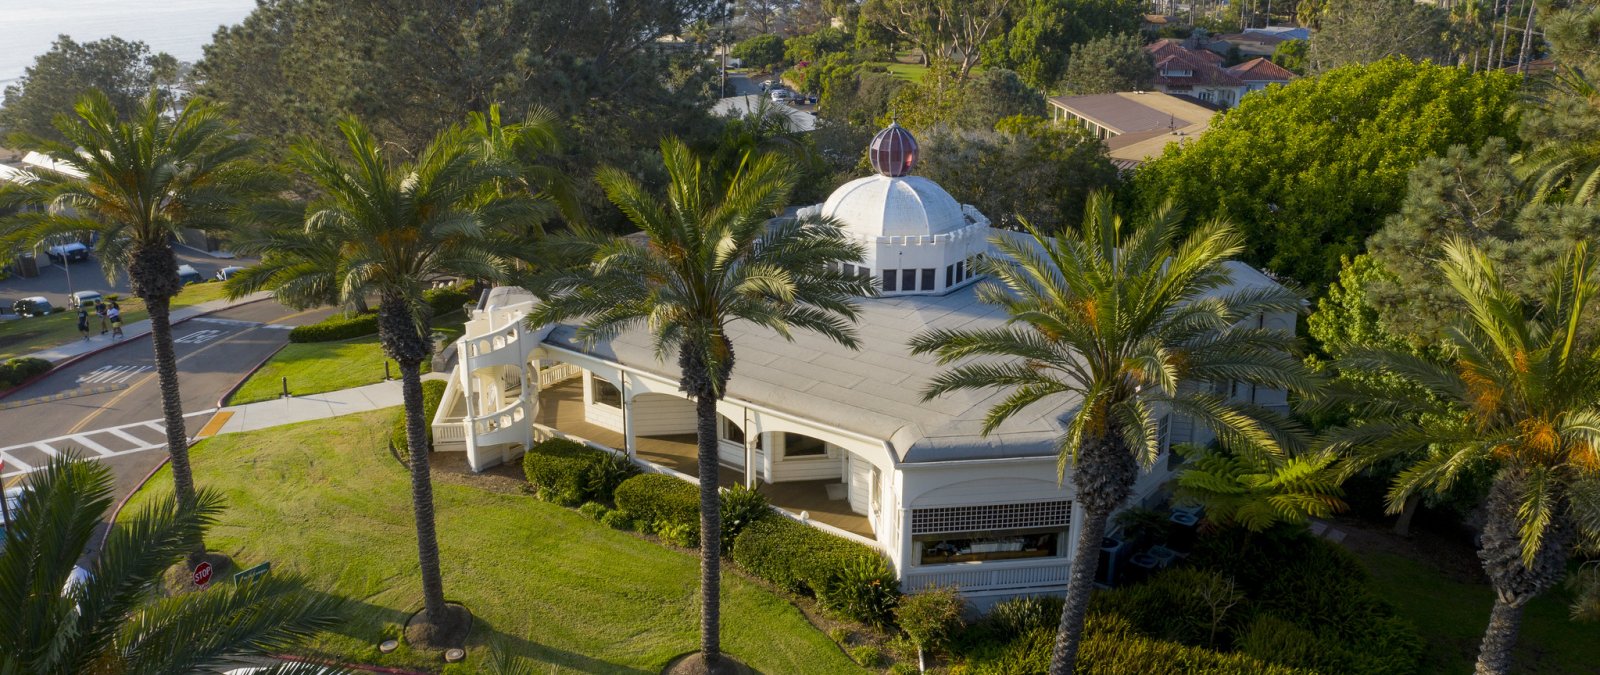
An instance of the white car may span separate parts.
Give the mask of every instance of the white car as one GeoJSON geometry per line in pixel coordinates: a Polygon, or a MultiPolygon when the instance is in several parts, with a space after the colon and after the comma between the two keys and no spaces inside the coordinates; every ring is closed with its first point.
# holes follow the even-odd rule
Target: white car
{"type": "Polygon", "coordinates": [[[93,307],[97,301],[101,300],[103,296],[99,291],[87,290],[73,293],[68,302],[69,308],[76,309],[82,307],[86,308],[93,307]]]}
{"type": "Polygon", "coordinates": [[[220,281],[226,281],[239,272],[243,271],[246,268],[238,266],[228,266],[222,268],[215,273],[215,278],[220,281]]]}
{"type": "Polygon", "coordinates": [[[68,244],[52,246],[47,249],[47,255],[53,262],[60,263],[65,261],[78,262],[87,260],[89,256],[89,249],[81,243],[74,242],[68,244]]]}
{"type": "Polygon", "coordinates": [[[774,102],[789,102],[793,97],[793,93],[786,89],[774,89],[771,93],[771,100],[774,102]]]}
{"type": "MultiPolygon", "coordinates": [[[[16,487],[4,491],[3,496],[6,506],[12,517],[15,517],[20,506],[21,498],[26,488],[22,487],[16,487]]],[[[4,522],[0,520],[0,549],[3,549],[6,539],[6,527],[4,522]]]]}

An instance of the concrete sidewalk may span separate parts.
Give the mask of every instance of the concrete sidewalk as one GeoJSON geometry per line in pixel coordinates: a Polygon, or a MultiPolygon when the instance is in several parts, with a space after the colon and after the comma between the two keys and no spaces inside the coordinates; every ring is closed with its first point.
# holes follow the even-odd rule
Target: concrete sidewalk
{"type": "MultiPolygon", "coordinates": [[[[400,380],[391,380],[370,385],[337,391],[299,396],[221,408],[217,410],[210,423],[206,424],[199,435],[203,437],[243,431],[251,431],[300,422],[345,415],[403,405],[400,380]]],[[[423,380],[443,380],[448,377],[446,373],[430,373],[423,376],[423,380]]]]}
{"type": "MultiPolygon", "coordinates": [[[[131,323],[125,323],[123,328],[124,338],[113,341],[109,335],[91,335],[89,340],[78,340],[25,355],[29,357],[39,358],[58,365],[63,361],[107,349],[118,344],[145,336],[150,332],[150,320],[142,320],[131,323]]],[[[169,323],[175,325],[192,318],[272,297],[271,292],[263,291],[236,300],[220,299],[197,304],[170,311],[169,323]]],[[[91,316],[91,325],[95,325],[96,318],[91,316]]]]}

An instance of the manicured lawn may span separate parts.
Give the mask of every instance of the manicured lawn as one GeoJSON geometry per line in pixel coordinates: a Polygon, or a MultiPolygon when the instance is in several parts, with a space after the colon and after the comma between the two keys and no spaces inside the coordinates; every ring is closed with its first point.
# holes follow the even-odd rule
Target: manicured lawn
{"type": "MultiPolygon", "coordinates": [[[[1424,564],[1407,557],[1386,552],[1368,551],[1360,553],[1380,594],[1398,606],[1400,614],[1416,624],[1427,646],[1420,672],[1446,674],[1471,673],[1483,631],[1486,627],[1494,596],[1491,586],[1454,580],[1424,564]]],[[[1530,603],[1525,612],[1514,660],[1515,673],[1593,673],[1600,669],[1600,625],[1570,621],[1567,611],[1570,596],[1560,588],[1530,603]]]]}
{"type": "MultiPolygon", "coordinates": [[[[900,79],[915,83],[920,82],[926,75],[929,69],[924,65],[913,63],[906,63],[897,61],[891,62],[880,62],[866,64],[870,66],[882,66],[891,74],[900,79]]],[[[983,67],[975,66],[970,73],[974,75],[983,72],[983,67]]]]}
{"type": "MultiPolygon", "coordinates": [[[[576,513],[523,495],[491,492],[460,476],[437,474],[434,491],[447,597],[470,606],[477,620],[469,646],[472,662],[479,663],[493,643],[536,662],[535,672],[601,672],[652,673],[698,644],[698,558],[603,526],[576,513]]],[[[315,652],[395,666],[438,668],[438,658],[402,650],[381,658],[373,645],[421,605],[408,475],[387,450],[387,429],[395,409],[209,439],[192,450],[197,484],[223,493],[228,506],[207,541],[245,566],[271,560],[274,571],[305,574],[316,589],[348,600],[348,622],[308,645],[315,652]]],[[[723,590],[723,647],[763,673],[864,673],[784,599],[728,573],[723,590]]],[[[134,501],[170,490],[170,475],[163,470],[134,501]]]]}
{"type": "MultiPolygon", "coordinates": [[[[48,316],[0,321],[0,359],[17,357],[82,338],[76,328],[76,311],[62,311],[48,316]]],[[[223,298],[223,285],[218,282],[186,285],[183,291],[171,301],[171,309],[175,309],[223,298]]],[[[148,319],[143,301],[130,295],[123,294],[118,301],[122,311],[125,325],[148,319]]],[[[99,326],[98,319],[91,313],[90,322],[92,334],[98,335],[99,326]]]]}
{"type": "MultiPolygon", "coordinates": [[[[283,387],[282,378],[287,377],[290,392],[295,395],[320,393],[377,383],[383,380],[385,362],[389,363],[391,376],[399,377],[398,365],[383,354],[377,335],[343,341],[315,343],[291,343],[278,352],[253,374],[229,401],[230,406],[273,399],[280,395],[283,387]]],[[[460,335],[460,317],[458,313],[443,317],[434,329],[452,335],[460,335]]],[[[430,372],[430,365],[425,361],[422,372],[430,372]]]]}

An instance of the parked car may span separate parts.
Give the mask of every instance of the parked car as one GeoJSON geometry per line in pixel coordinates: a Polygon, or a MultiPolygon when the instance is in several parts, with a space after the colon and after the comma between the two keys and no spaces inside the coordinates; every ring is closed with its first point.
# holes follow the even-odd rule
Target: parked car
{"type": "Polygon", "coordinates": [[[239,266],[228,266],[222,268],[215,274],[215,278],[219,281],[226,281],[236,274],[244,270],[244,268],[239,266]]]}
{"type": "Polygon", "coordinates": [[[771,96],[771,100],[774,102],[787,102],[793,99],[793,94],[788,89],[772,89],[771,96]]]}
{"type": "Polygon", "coordinates": [[[46,252],[51,261],[59,264],[64,261],[77,262],[86,261],[90,255],[87,247],[81,243],[74,242],[66,244],[49,247],[46,252]]]}
{"type": "Polygon", "coordinates": [[[93,307],[96,302],[102,299],[102,292],[91,290],[73,292],[68,302],[69,309],[76,309],[80,307],[93,307]]]}
{"type": "MultiPolygon", "coordinates": [[[[22,487],[16,487],[4,491],[3,498],[6,502],[6,506],[14,518],[20,506],[20,500],[26,488],[22,487]]],[[[3,549],[7,535],[4,521],[0,521],[0,549],[3,549]]]]}
{"type": "Polygon", "coordinates": [[[204,283],[205,279],[195,268],[190,265],[185,264],[178,267],[178,276],[180,281],[185,285],[191,284],[204,283]]]}
{"type": "Polygon", "coordinates": [[[40,296],[34,296],[21,299],[14,303],[12,309],[14,313],[24,317],[43,316],[50,314],[54,309],[47,298],[40,296]]]}
{"type": "Polygon", "coordinates": [[[760,83],[760,88],[762,92],[767,92],[775,86],[776,82],[770,79],[764,81],[760,83]]]}

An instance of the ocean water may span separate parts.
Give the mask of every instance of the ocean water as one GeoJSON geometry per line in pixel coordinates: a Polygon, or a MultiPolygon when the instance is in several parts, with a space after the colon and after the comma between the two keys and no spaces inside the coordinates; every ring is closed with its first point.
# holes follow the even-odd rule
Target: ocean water
{"type": "Polygon", "coordinates": [[[47,50],[58,35],[65,34],[80,43],[115,35],[128,40],[144,41],[155,52],[164,51],[183,61],[196,61],[202,54],[202,49],[219,27],[238,23],[254,9],[256,0],[0,0],[0,87],[21,77],[37,56],[47,50]]]}

